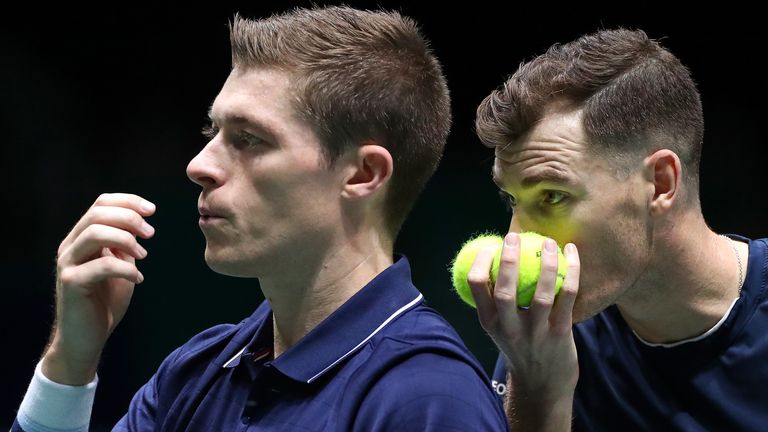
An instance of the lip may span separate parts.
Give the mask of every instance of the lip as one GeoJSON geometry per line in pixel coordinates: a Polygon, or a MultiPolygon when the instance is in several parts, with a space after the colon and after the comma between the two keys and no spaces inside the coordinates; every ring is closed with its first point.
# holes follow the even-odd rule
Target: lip
{"type": "Polygon", "coordinates": [[[202,227],[212,226],[226,219],[224,217],[209,215],[201,215],[199,219],[199,225],[202,227]]]}
{"type": "Polygon", "coordinates": [[[207,216],[220,217],[219,213],[204,206],[199,206],[198,208],[200,216],[207,216]]]}
{"type": "Polygon", "coordinates": [[[222,221],[225,219],[222,212],[216,209],[213,209],[202,205],[198,207],[199,215],[200,213],[199,224],[201,226],[209,226],[222,221]]]}
{"type": "Polygon", "coordinates": [[[224,210],[214,207],[202,203],[198,203],[198,211],[201,216],[225,217],[226,213],[224,210]]]}

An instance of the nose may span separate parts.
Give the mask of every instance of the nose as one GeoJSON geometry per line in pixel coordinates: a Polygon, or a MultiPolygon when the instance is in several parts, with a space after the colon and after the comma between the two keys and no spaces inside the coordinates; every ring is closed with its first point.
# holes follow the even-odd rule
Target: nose
{"type": "Polygon", "coordinates": [[[217,151],[216,138],[214,138],[190,161],[186,169],[187,176],[190,180],[204,188],[210,188],[222,184],[225,177],[224,164],[219,151],[217,151]]]}

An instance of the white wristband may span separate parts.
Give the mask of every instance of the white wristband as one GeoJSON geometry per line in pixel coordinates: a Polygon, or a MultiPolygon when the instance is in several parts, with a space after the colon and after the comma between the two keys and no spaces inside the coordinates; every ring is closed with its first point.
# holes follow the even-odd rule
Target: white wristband
{"type": "Polygon", "coordinates": [[[91,382],[83,386],[73,386],[61,384],[52,381],[43,374],[41,368],[42,360],[37,366],[33,377],[18,412],[17,419],[24,432],[87,432],[89,426],[91,413],[98,380],[98,376],[91,382]]]}

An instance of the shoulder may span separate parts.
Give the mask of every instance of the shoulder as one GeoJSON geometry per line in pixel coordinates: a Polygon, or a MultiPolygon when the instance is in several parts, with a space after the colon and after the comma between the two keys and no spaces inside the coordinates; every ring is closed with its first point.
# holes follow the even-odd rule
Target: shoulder
{"type": "Polygon", "coordinates": [[[167,356],[150,380],[134,395],[128,412],[115,430],[119,430],[123,427],[130,429],[130,425],[145,424],[154,424],[162,421],[177,400],[193,394],[198,386],[210,379],[210,372],[207,376],[205,371],[214,371],[219,368],[211,368],[210,364],[220,364],[233,356],[242,339],[246,339],[252,328],[259,323],[259,313],[260,307],[252,316],[237,324],[222,324],[211,327],[197,334],[167,356]]]}
{"type": "Polygon", "coordinates": [[[370,354],[365,367],[359,369],[350,383],[355,389],[353,393],[361,392],[365,395],[362,399],[356,424],[364,430],[506,430],[506,421],[500,401],[492,392],[490,381],[477,360],[468,350],[456,332],[437,312],[425,306],[419,306],[391,324],[390,328],[372,341],[370,354]]]}
{"type": "Polygon", "coordinates": [[[220,324],[206,329],[195,335],[191,338],[179,348],[179,356],[191,356],[213,345],[217,345],[221,341],[226,339],[236,332],[241,325],[229,324],[220,324]]]}
{"type": "Polygon", "coordinates": [[[370,341],[371,360],[378,365],[379,369],[388,370],[396,367],[403,371],[441,365],[445,367],[462,365],[458,368],[464,373],[487,381],[487,377],[475,356],[470,352],[458,334],[448,322],[434,310],[421,304],[388,325],[370,341]],[[423,361],[426,357],[435,361],[434,365],[427,365],[423,361]]]}
{"type": "MultiPolygon", "coordinates": [[[[403,359],[382,373],[371,385],[360,406],[357,423],[367,430],[506,430],[506,420],[500,401],[492,392],[485,376],[474,364],[442,352],[418,351],[403,359]]],[[[387,341],[383,343],[399,344],[403,342],[398,341],[387,341]]]]}
{"type": "Polygon", "coordinates": [[[219,324],[204,330],[194,336],[168,356],[162,363],[158,370],[155,378],[160,383],[167,383],[167,380],[185,382],[190,378],[201,374],[212,362],[223,363],[233,356],[241,349],[254,333],[256,328],[267,316],[268,309],[262,304],[251,316],[236,324],[219,324]]]}
{"type": "Polygon", "coordinates": [[[175,351],[172,355],[168,357],[164,363],[169,361],[182,362],[201,357],[211,360],[219,355],[228,351],[227,348],[233,340],[238,339],[250,338],[255,330],[268,315],[269,309],[267,302],[263,302],[255,311],[251,316],[243,320],[237,324],[219,324],[206,329],[195,335],[175,351]]]}
{"type": "Polygon", "coordinates": [[[747,273],[743,290],[751,293],[760,300],[766,300],[765,292],[765,288],[768,283],[768,239],[759,239],[749,241],[749,248],[750,252],[747,273]]]}
{"type": "Polygon", "coordinates": [[[406,344],[415,344],[433,346],[439,346],[469,353],[460,337],[452,326],[434,309],[423,304],[414,308],[387,325],[374,339],[374,344],[377,340],[394,339],[406,344]]]}

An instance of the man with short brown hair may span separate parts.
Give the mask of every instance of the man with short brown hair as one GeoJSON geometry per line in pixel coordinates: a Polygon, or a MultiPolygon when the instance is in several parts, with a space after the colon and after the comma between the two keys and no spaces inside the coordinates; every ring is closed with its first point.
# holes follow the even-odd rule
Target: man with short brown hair
{"type": "MultiPolygon", "coordinates": [[[[210,141],[187,166],[187,176],[203,188],[198,201],[201,228],[206,239],[205,261],[216,273],[256,279],[267,300],[238,325],[220,325],[202,332],[167,357],[154,376],[137,392],[115,431],[341,430],[506,430],[506,419],[482,369],[447,322],[425,304],[422,296],[412,283],[407,258],[392,256],[395,237],[412,204],[437,165],[450,128],[450,102],[441,67],[414,22],[395,13],[336,7],[297,10],[262,20],[236,18],[231,28],[234,68],[210,109],[211,124],[204,130],[210,141]]],[[[57,317],[50,344],[40,362],[17,417],[14,431],[86,431],[101,350],[127,309],[135,285],[145,279],[134,263],[148,254],[135,237],[150,238],[155,230],[144,219],[154,213],[155,205],[134,194],[102,194],[60,245],[57,263],[57,317]]]]}
{"type": "Polygon", "coordinates": [[[670,52],[641,31],[620,29],[600,31],[554,47],[523,65],[499,88],[491,93],[477,109],[477,132],[484,144],[495,149],[493,176],[513,212],[495,288],[488,287],[489,253],[477,257],[470,278],[481,322],[503,353],[493,380],[498,393],[505,394],[508,415],[515,429],[539,431],[572,429],[592,431],[641,430],[764,430],[768,420],[768,337],[768,242],[714,233],[705,223],[699,200],[699,163],[703,133],[703,118],[699,94],[687,68],[670,52]],[[536,231],[551,238],[542,250],[542,271],[530,309],[518,309],[515,298],[520,242],[517,232],[536,231]],[[569,268],[560,293],[555,297],[556,242],[564,246],[569,268]]]}

